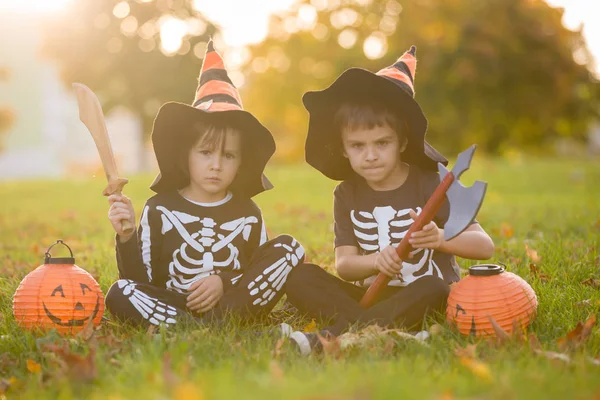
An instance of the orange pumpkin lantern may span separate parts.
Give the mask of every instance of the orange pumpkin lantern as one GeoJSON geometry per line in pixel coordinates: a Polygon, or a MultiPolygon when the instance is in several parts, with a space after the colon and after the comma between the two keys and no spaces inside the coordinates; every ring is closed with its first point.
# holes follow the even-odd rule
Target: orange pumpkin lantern
{"type": "Polygon", "coordinates": [[[13,300],[13,313],[18,325],[27,329],[35,328],[50,329],[55,328],[60,334],[67,334],[76,333],[82,330],[91,318],[95,326],[100,324],[104,310],[104,296],[96,280],[87,272],[76,265],[71,249],[61,240],[59,240],[45,252],[45,262],[27,275],[21,282],[15,293],[13,300]],[[65,245],[69,250],[71,257],[61,258],[52,258],[49,252],[58,243],[65,245]]]}
{"type": "Polygon", "coordinates": [[[518,275],[506,271],[501,266],[486,264],[469,267],[469,275],[453,285],[448,300],[446,312],[447,319],[451,324],[455,324],[462,334],[483,337],[495,335],[490,318],[491,316],[507,333],[512,333],[515,320],[520,328],[525,328],[534,318],[537,308],[537,297],[530,285],[518,275]]]}

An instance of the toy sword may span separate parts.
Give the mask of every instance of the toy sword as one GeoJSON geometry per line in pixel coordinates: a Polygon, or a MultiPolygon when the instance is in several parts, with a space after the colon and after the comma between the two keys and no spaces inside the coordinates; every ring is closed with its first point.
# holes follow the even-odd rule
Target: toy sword
{"type": "MultiPolygon", "coordinates": [[[[73,83],[73,87],[75,91],[79,108],[79,115],[80,119],[88,129],[92,136],[100,156],[107,179],[109,183],[102,193],[105,197],[114,194],[120,194],[124,186],[129,181],[125,178],[120,178],[118,175],[117,166],[107,130],[103,112],[99,100],[92,90],[80,83],[73,83]]],[[[133,227],[128,220],[121,220],[123,232],[128,235],[133,231],[133,227]]]]}

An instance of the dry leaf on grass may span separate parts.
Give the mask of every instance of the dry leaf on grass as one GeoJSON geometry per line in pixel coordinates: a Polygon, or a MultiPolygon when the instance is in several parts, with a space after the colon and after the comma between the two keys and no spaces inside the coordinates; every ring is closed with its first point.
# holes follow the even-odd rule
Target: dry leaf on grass
{"type": "Polygon", "coordinates": [[[478,360],[471,358],[460,358],[460,363],[464,366],[468,368],[472,373],[478,377],[490,382],[492,381],[492,374],[488,364],[482,362],[478,360]]]}
{"type": "Polygon", "coordinates": [[[275,347],[273,351],[273,357],[275,358],[279,358],[283,355],[284,351],[282,349],[285,339],[283,338],[279,338],[276,343],[275,347]]]}
{"type": "Polygon", "coordinates": [[[562,352],[570,348],[577,347],[585,343],[591,334],[593,328],[596,323],[596,318],[593,313],[584,324],[579,320],[575,329],[569,332],[568,332],[566,336],[558,339],[558,345],[562,352]]]}
{"type": "Polygon", "coordinates": [[[507,239],[512,237],[514,234],[514,230],[510,224],[506,223],[503,223],[502,222],[500,231],[502,236],[507,239]]]}
{"type": "Polygon", "coordinates": [[[335,336],[331,335],[327,335],[324,338],[317,330],[316,334],[323,348],[323,353],[327,356],[334,358],[342,358],[341,345],[339,338],[335,336]]]}
{"type": "Polygon", "coordinates": [[[302,330],[303,332],[308,333],[312,333],[317,332],[317,327],[316,322],[313,318],[311,321],[311,322],[306,325],[302,330]]]}
{"type": "Polygon", "coordinates": [[[27,369],[30,373],[40,373],[41,371],[41,365],[38,363],[30,359],[27,359],[26,363],[27,369]]]}
{"type": "Polygon", "coordinates": [[[175,374],[172,369],[171,358],[169,353],[165,353],[163,357],[162,366],[162,374],[164,383],[168,387],[173,387],[179,383],[179,378],[175,374]]]}
{"type": "Polygon", "coordinates": [[[594,288],[600,288],[600,279],[595,279],[590,277],[590,278],[587,279],[581,282],[581,284],[590,286],[594,288]]]}
{"type": "Polygon", "coordinates": [[[284,374],[282,369],[279,363],[275,360],[271,360],[270,363],[269,367],[271,376],[273,380],[277,382],[281,382],[284,378],[284,374]]]}
{"type": "Polygon", "coordinates": [[[547,282],[551,279],[551,276],[543,273],[540,270],[534,263],[530,263],[529,268],[530,266],[530,275],[534,278],[540,279],[539,280],[544,283],[547,282]]]}
{"type": "Polygon", "coordinates": [[[95,380],[97,376],[96,359],[95,361],[96,349],[94,346],[90,346],[88,354],[84,356],[71,351],[67,341],[63,341],[62,345],[52,344],[41,344],[42,352],[53,355],[52,359],[59,367],[53,370],[53,375],[68,375],[71,379],[84,382],[90,382],[95,380]]]}
{"type": "Polygon", "coordinates": [[[538,263],[541,259],[536,250],[532,249],[529,248],[528,244],[525,244],[525,247],[527,255],[531,260],[534,263],[538,263]]]}

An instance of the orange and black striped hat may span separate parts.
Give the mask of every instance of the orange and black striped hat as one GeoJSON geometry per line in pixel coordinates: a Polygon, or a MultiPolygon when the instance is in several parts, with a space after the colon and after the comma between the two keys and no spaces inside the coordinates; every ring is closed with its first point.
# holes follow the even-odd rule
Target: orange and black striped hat
{"type": "Polygon", "coordinates": [[[269,130],[265,127],[251,114],[244,110],[239,92],[229,77],[222,58],[215,50],[212,40],[207,44],[206,54],[204,58],[194,99],[191,105],[175,102],[170,102],[163,105],[155,118],[152,135],[152,141],[160,172],[151,186],[152,190],[158,193],[179,189],[186,186],[190,179],[181,172],[179,160],[186,149],[198,135],[197,126],[229,126],[240,131],[242,135],[242,161],[235,179],[230,188],[233,193],[250,197],[273,187],[263,172],[268,161],[275,151],[275,142],[269,130]]]}
{"type": "Polygon", "coordinates": [[[305,146],[305,157],[307,162],[326,176],[335,180],[345,180],[353,174],[349,161],[343,154],[339,131],[333,127],[333,118],[338,108],[344,103],[367,104],[385,107],[401,120],[406,122],[408,129],[408,145],[402,156],[402,160],[425,169],[438,171],[437,163],[448,164],[446,158],[425,141],[427,122],[421,108],[414,98],[415,93],[414,82],[416,67],[416,47],[412,46],[394,64],[382,69],[376,73],[359,68],[351,68],[342,73],[328,88],[320,91],[311,91],[304,94],[303,103],[310,115],[308,133],[305,146]]]}

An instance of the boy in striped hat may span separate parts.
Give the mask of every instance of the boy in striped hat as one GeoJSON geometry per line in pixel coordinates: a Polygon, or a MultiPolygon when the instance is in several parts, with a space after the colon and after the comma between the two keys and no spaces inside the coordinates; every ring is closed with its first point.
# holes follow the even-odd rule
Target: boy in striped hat
{"type": "MultiPolygon", "coordinates": [[[[305,93],[302,101],[311,115],[305,149],[307,162],[329,178],[343,181],[334,190],[335,265],[341,280],[314,266],[295,270],[288,279],[288,300],[300,310],[314,317],[336,318],[337,323],[323,332],[338,335],[353,323],[403,327],[410,329],[419,328],[428,310],[443,310],[449,291],[449,284],[460,280],[459,269],[454,256],[482,260],[492,257],[494,243],[476,221],[462,233],[448,242],[444,241],[443,227],[448,218],[449,208],[447,201],[432,222],[409,238],[413,249],[410,259],[400,260],[395,249],[439,183],[437,163],[447,164],[447,160],[425,141],[427,121],[419,105],[414,99],[414,81],[416,66],[414,45],[392,65],[375,73],[357,68],[348,69],[326,90],[305,93]],[[381,301],[365,311],[358,303],[379,272],[392,278],[380,297],[381,301]],[[312,296],[305,296],[307,288],[312,288],[312,296]]],[[[305,354],[320,344],[315,335],[294,332],[292,336],[305,354]]]]}
{"type": "Polygon", "coordinates": [[[154,122],[152,141],[160,172],[150,188],[157,193],[145,202],[137,232],[125,234],[120,221],[127,220],[135,226],[134,210],[130,199],[122,195],[110,196],[108,217],[117,234],[116,245],[119,280],[112,285],[106,296],[106,308],[118,318],[139,325],[175,325],[184,320],[196,319],[204,324],[222,320],[230,313],[243,320],[253,321],[267,315],[283,295],[288,274],[304,262],[304,250],[294,238],[284,234],[269,241],[261,212],[251,197],[273,187],[263,173],[266,164],[276,149],[272,134],[253,116],[242,108],[241,99],[211,41],[208,45],[192,105],[170,102],[161,107],[154,122]]]}

